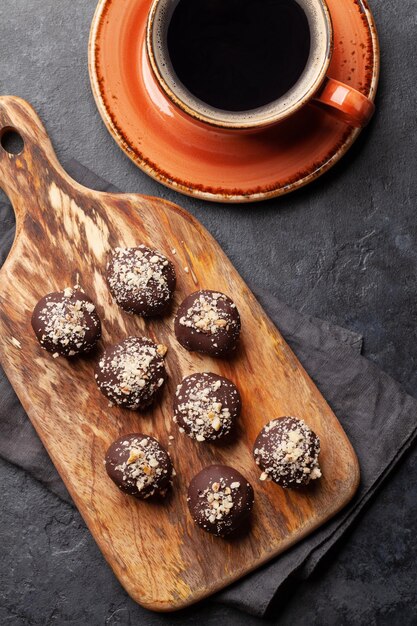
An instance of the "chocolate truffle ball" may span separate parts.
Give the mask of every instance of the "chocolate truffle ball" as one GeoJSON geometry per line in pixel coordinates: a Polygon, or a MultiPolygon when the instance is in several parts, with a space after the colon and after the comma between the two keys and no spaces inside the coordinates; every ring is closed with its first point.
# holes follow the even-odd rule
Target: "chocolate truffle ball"
{"type": "Polygon", "coordinates": [[[133,248],[116,248],[113,252],[107,267],[107,279],[110,290],[118,305],[128,312],[138,314],[144,317],[161,315],[167,312],[171,302],[176,282],[176,276],[173,264],[162,253],[141,245],[133,248]]]}
{"type": "Polygon", "coordinates": [[[237,530],[247,519],[253,506],[254,494],[252,487],[242,475],[235,469],[224,465],[213,465],[205,468],[193,478],[189,486],[187,500],[190,512],[195,523],[205,530],[218,536],[226,536],[237,530]]]}
{"type": "Polygon", "coordinates": [[[114,442],[108,449],[105,460],[106,470],[110,478],[123,492],[141,499],[145,499],[154,495],[165,496],[172,479],[173,471],[169,455],[156,439],[150,436],[139,433],[135,433],[123,436],[114,442]]]}
{"type": "Polygon", "coordinates": [[[38,302],[34,309],[31,321],[34,332],[42,348],[52,353],[54,357],[62,356],[71,357],[90,352],[95,346],[101,335],[101,324],[94,303],[78,286],[73,288],[67,288],[62,291],[47,294],[38,302]]]}
{"type": "Polygon", "coordinates": [[[151,404],[156,393],[163,384],[166,376],[163,358],[167,350],[165,346],[156,344],[150,339],[143,337],[129,337],[119,343],[106,349],[103,355],[97,364],[95,378],[100,391],[112,402],[126,408],[134,410],[144,408],[151,404]]]}
{"type": "Polygon", "coordinates": [[[197,373],[186,377],[177,387],[174,403],[174,420],[178,425],[181,431],[200,442],[206,441],[213,441],[225,436],[230,433],[241,411],[241,400],[239,392],[235,385],[230,380],[213,373],[197,373]]]}
{"type": "Polygon", "coordinates": [[[293,417],[282,417],[273,420],[263,427],[255,442],[253,454],[256,462],[263,471],[260,477],[261,480],[271,480],[283,487],[299,487],[307,485],[310,481],[321,477],[321,472],[319,467],[318,458],[320,450],[320,442],[318,437],[307,425],[304,421],[293,417]]]}
{"type": "Polygon", "coordinates": [[[227,357],[232,355],[238,341],[241,326],[239,313],[233,301],[226,295],[216,291],[208,290],[202,290],[191,294],[183,301],[178,310],[175,321],[175,333],[179,343],[189,351],[195,351],[218,357],[227,357]]]}

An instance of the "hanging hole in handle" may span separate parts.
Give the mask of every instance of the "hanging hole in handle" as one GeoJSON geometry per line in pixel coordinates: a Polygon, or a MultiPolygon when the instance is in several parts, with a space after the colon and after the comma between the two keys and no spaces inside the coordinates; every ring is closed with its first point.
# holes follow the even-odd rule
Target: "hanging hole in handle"
{"type": "Polygon", "coordinates": [[[24,141],[22,137],[17,130],[11,127],[6,127],[1,130],[0,137],[0,142],[1,146],[4,150],[10,154],[17,156],[23,151],[24,145],[24,141]]]}

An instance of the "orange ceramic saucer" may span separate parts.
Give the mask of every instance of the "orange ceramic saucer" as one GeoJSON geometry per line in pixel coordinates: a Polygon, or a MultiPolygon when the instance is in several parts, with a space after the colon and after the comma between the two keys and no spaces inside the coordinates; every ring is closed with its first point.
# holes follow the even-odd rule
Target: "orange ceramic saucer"
{"type": "MultiPolygon", "coordinates": [[[[118,144],[141,169],[163,184],[185,194],[216,202],[243,202],[263,200],[287,193],[310,182],[325,172],[343,156],[361,131],[347,126],[315,106],[308,106],[278,125],[255,133],[243,134],[218,130],[198,124],[167,100],[155,80],[149,65],[145,48],[145,35],[147,16],[152,0],[100,0],[92,24],[89,47],[89,67],[93,93],[106,126],[118,144]]],[[[379,73],[379,46],[373,18],[364,0],[327,0],[334,28],[334,50],[328,75],[352,86],[373,100],[375,96],[379,73]]]]}

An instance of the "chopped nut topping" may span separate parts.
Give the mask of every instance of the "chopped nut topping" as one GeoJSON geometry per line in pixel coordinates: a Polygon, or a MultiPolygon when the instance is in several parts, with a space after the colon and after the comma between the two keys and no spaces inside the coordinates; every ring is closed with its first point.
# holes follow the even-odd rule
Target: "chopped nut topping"
{"type": "Polygon", "coordinates": [[[67,287],[63,291],[50,293],[40,300],[36,308],[36,313],[34,325],[35,332],[42,347],[56,355],[73,356],[80,352],[87,352],[93,348],[100,334],[100,321],[95,311],[95,306],[89,299],[74,288],[67,287]]]}
{"type": "Polygon", "coordinates": [[[221,422],[219,418],[220,417],[216,417],[212,422],[212,427],[213,427],[215,431],[219,431],[221,427],[221,422]]]}
{"type": "Polygon", "coordinates": [[[186,315],[181,317],[179,321],[180,324],[188,327],[192,327],[202,332],[214,335],[222,329],[228,329],[230,325],[236,326],[236,322],[227,311],[220,307],[220,303],[227,301],[224,294],[213,292],[202,292],[196,299],[187,311],[186,315]]]}
{"type": "Polygon", "coordinates": [[[232,430],[234,422],[239,413],[240,407],[239,393],[234,384],[230,381],[220,379],[213,373],[202,373],[188,376],[176,389],[176,399],[173,420],[184,427],[189,436],[200,441],[209,440],[215,440],[226,435],[232,430]]]}
{"type": "Polygon", "coordinates": [[[129,457],[127,461],[127,464],[130,464],[138,460],[138,459],[143,457],[143,453],[140,451],[136,450],[132,450],[129,457]]]}
{"type": "Polygon", "coordinates": [[[145,406],[150,402],[155,392],[164,383],[164,369],[163,360],[157,351],[157,347],[150,339],[135,337],[129,337],[104,353],[98,365],[99,377],[96,379],[99,387],[110,400],[133,409],[145,406]]]}
{"type": "Polygon", "coordinates": [[[131,483],[137,488],[139,492],[155,484],[155,489],[147,495],[152,495],[157,487],[158,479],[162,478],[167,471],[166,466],[166,453],[156,441],[149,437],[140,438],[136,437],[120,441],[120,446],[117,450],[120,459],[128,459],[122,462],[114,468],[121,473],[124,481],[131,483]]]}
{"type": "Polygon", "coordinates": [[[230,512],[235,507],[242,506],[243,498],[242,494],[236,490],[241,484],[235,481],[229,485],[227,478],[222,477],[216,481],[199,493],[199,500],[201,497],[201,503],[200,512],[204,520],[212,524],[222,522],[226,527],[231,523],[230,512]]]}
{"type": "Polygon", "coordinates": [[[263,428],[258,438],[254,451],[255,462],[265,470],[260,476],[261,480],[273,480],[284,487],[307,484],[312,480],[320,477],[321,473],[318,462],[318,457],[320,450],[320,443],[318,438],[303,420],[289,417],[284,417],[270,422],[263,428]]]}
{"type": "Polygon", "coordinates": [[[310,475],[310,479],[313,480],[321,477],[322,475],[321,471],[319,467],[314,467],[311,471],[310,475]]]}
{"type": "Polygon", "coordinates": [[[129,304],[133,298],[141,298],[151,305],[167,302],[171,299],[172,294],[168,282],[167,269],[169,262],[164,255],[145,246],[141,245],[135,248],[116,248],[108,265],[108,280],[110,288],[118,303],[130,310],[129,304]]]}
{"type": "Polygon", "coordinates": [[[222,328],[226,326],[227,326],[227,321],[223,319],[219,319],[214,321],[215,325],[222,328]]]}

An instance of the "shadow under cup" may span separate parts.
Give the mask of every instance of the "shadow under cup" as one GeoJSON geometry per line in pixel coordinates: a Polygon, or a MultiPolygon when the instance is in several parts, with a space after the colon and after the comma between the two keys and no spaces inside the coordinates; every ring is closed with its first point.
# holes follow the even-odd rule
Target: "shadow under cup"
{"type": "MultiPolygon", "coordinates": [[[[183,2],[191,4],[191,0],[154,0],[150,10],[147,26],[147,52],[154,73],[161,87],[168,98],[186,113],[198,121],[218,127],[233,130],[258,128],[273,124],[291,115],[310,100],[323,82],[330,60],[332,48],[332,32],[331,21],[326,4],[320,0],[287,0],[287,4],[291,3],[303,12],[303,19],[308,22],[309,48],[304,67],[293,85],[277,98],[260,106],[243,110],[230,110],[214,106],[197,97],[179,78],[170,55],[168,41],[171,21],[176,19],[183,2]]],[[[262,81],[274,81],[274,66],[270,62],[268,68],[262,67],[262,81]]],[[[258,37],[271,36],[271,25],[266,23],[258,37]]],[[[256,0],[247,0],[246,10],[256,6],[256,0]]],[[[251,54],[252,41],[247,41],[245,54],[251,54]]],[[[203,60],[198,68],[204,81],[203,60]]],[[[199,0],[200,4],[204,7],[204,0],[199,0]]],[[[241,27],[237,18],[237,28],[241,27]]],[[[239,2],[234,2],[235,6],[239,6],[239,2]]]]}

